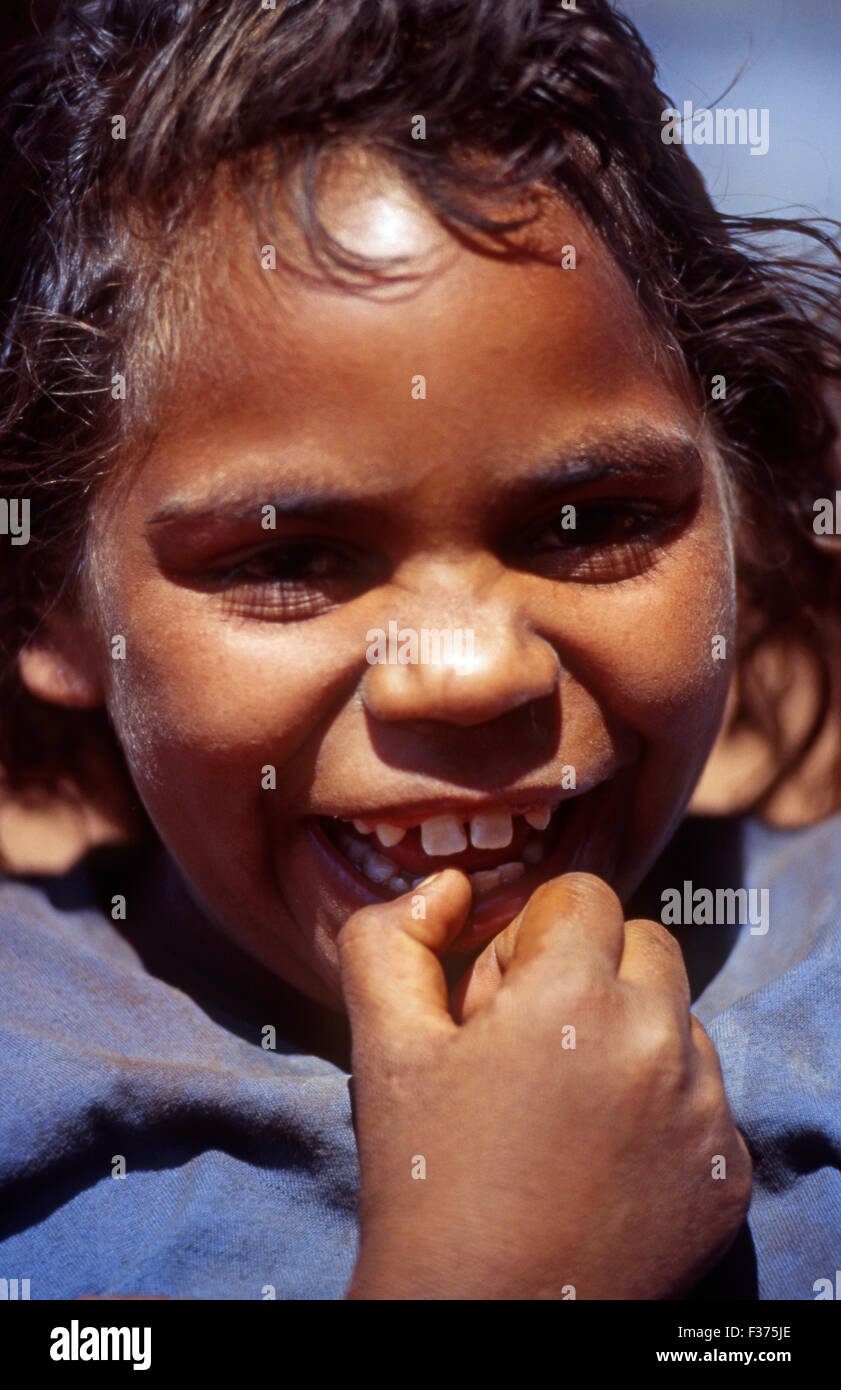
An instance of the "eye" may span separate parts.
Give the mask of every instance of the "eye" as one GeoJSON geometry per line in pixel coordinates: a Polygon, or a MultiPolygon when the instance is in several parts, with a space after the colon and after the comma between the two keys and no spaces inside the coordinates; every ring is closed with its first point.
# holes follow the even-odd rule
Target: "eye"
{"type": "Polygon", "coordinates": [[[283,541],[215,569],[208,577],[212,588],[224,595],[228,609],[242,616],[291,620],[302,620],[322,614],[365,591],[375,580],[370,559],[334,543],[316,538],[303,538],[283,541]]]}
{"type": "Polygon", "coordinates": [[[626,499],[619,498],[569,504],[532,532],[529,546],[532,567],[559,578],[597,582],[615,582],[641,572],[655,562],[663,542],[679,520],[673,509],[665,509],[648,500],[626,499]]]}

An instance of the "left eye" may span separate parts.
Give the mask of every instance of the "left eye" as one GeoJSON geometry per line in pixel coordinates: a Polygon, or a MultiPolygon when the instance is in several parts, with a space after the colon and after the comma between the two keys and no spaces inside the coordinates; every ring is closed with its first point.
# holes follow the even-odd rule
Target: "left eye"
{"type": "Polygon", "coordinates": [[[658,542],[665,539],[670,525],[669,512],[630,499],[565,506],[550,520],[534,530],[528,545],[529,563],[553,577],[591,582],[616,582],[639,573],[650,565],[656,557],[658,542]]]}
{"type": "Polygon", "coordinates": [[[621,544],[646,535],[659,520],[657,512],[632,503],[612,503],[608,505],[567,507],[534,537],[535,548],[555,548],[559,546],[569,550],[583,549],[588,547],[621,544]]]}

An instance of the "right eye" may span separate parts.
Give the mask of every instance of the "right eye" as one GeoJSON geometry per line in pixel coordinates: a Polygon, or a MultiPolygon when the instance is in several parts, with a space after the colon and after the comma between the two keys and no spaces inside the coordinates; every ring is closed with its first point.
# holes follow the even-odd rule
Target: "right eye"
{"type": "Polygon", "coordinates": [[[370,564],[334,542],[315,538],[303,538],[280,542],[210,571],[208,576],[215,591],[224,593],[231,608],[242,616],[293,621],[314,617],[356,597],[374,583],[370,564]]]}

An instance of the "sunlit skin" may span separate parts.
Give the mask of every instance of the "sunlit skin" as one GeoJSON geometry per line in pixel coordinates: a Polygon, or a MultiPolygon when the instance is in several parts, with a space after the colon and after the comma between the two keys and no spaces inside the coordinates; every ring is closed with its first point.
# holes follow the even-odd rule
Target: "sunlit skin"
{"type": "Polygon", "coordinates": [[[491,255],[450,232],[385,169],[337,177],[329,195],[330,226],[360,253],[408,253],[419,274],[411,286],[361,295],[262,267],[250,232],[233,212],[208,275],[212,318],[187,333],[154,447],[142,466],[103,493],[93,520],[85,619],[73,627],[65,658],[78,664],[88,703],[105,700],[140,795],[192,903],[267,971],[318,1003],[342,1010],[335,938],[352,911],[389,893],[366,886],[313,829],[315,817],[400,821],[450,810],[465,817],[484,806],[524,807],[549,794],[575,797],[559,854],[475,904],[447,968],[454,980],[545,880],[572,867],[598,873],[627,901],[677,825],[720,725],[730,675],[729,661],[712,659],[713,635],[732,645],[734,606],[732,532],[723,467],[687,390],[652,339],[628,283],[572,210],[558,203],[513,242],[577,248],[577,267],[491,255]],[[392,621],[411,628],[473,629],[477,664],[469,676],[440,665],[369,665],[365,634],[392,621]],[[577,508],[578,529],[562,531],[557,518],[568,503],[577,508]],[[113,635],[125,636],[126,660],[112,660],[113,635]],[[277,507],[277,530],[260,525],[267,504],[277,507]],[[562,790],[562,768],[575,767],[576,791],[562,790]],[[264,766],[276,767],[276,790],[261,786],[264,766]],[[426,378],[426,399],[413,398],[412,382],[426,378]]]}

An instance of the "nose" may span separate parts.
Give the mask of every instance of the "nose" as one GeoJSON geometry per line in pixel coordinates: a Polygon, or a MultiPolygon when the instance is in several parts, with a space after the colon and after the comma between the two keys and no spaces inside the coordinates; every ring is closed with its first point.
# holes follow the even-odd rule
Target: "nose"
{"type": "Polygon", "coordinates": [[[525,625],[522,617],[497,608],[472,616],[472,624],[453,628],[412,628],[392,620],[386,628],[368,632],[367,669],[362,682],[362,698],[369,715],[382,722],[435,721],[468,727],[491,721],[553,694],[558,688],[562,668],[557,653],[539,633],[525,625]]]}

